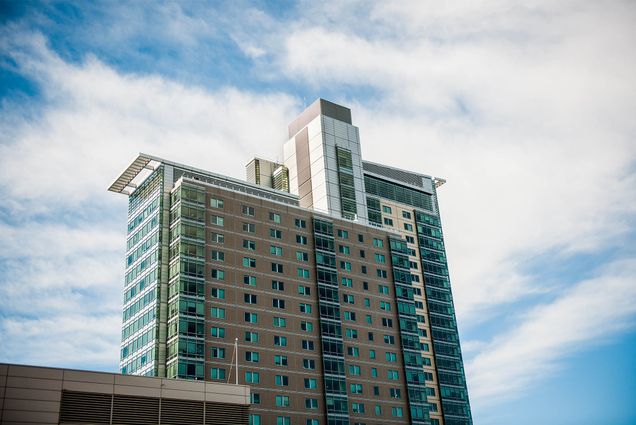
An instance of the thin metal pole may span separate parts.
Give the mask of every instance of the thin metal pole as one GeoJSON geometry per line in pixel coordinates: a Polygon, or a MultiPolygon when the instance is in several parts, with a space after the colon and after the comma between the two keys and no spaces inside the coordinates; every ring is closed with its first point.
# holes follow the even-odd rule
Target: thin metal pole
{"type": "Polygon", "coordinates": [[[238,384],[239,366],[238,359],[239,355],[238,354],[238,338],[235,338],[235,344],[236,362],[236,373],[235,380],[237,386],[238,384]]]}

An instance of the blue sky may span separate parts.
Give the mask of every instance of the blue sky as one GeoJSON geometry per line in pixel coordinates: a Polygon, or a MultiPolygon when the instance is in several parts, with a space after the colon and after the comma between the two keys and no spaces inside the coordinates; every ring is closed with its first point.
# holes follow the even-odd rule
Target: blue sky
{"type": "Polygon", "coordinates": [[[448,179],[440,191],[440,202],[475,424],[636,424],[636,88],[636,3],[624,1],[482,1],[473,2],[291,2],[0,2],[0,198],[0,361],[108,370],[117,370],[124,259],[126,199],[105,191],[117,174],[141,151],[241,178],[244,164],[255,154],[276,159],[286,138],[286,124],[318,96],[352,107],[354,124],[359,126],[364,158],[448,179]]]}

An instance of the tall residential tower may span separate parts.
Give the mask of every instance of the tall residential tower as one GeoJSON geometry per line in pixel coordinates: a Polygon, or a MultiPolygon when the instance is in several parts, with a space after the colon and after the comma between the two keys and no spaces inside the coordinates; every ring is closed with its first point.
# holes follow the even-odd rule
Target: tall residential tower
{"type": "Polygon", "coordinates": [[[109,189],[130,196],[121,358],[121,373],[216,381],[235,381],[234,348],[238,338],[238,382],[252,386],[251,423],[256,424],[298,425],[393,424],[434,424],[461,425],[472,424],[436,194],[444,180],[362,160],[358,128],[352,125],[350,109],[319,99],[289,125],[289,140],[284,144],[282,164],[257,158],[248,163],[246,182],[140,153],[109,189]]]}

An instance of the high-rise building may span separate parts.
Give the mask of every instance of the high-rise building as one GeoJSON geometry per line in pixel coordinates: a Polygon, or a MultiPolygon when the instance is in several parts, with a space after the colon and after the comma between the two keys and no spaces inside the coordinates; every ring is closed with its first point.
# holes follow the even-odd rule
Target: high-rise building
{"type": "Polygon", "coordinates": [[[461,425],[472,424],[436,193],[444,180],[362,160],[358,128],[352,125],[350,109],[319,99],[289,125],[289,141],[283,145],[283,164],[257,159],[247,164],[247,182],[140,153],[109,189],[130,196],[121,355],[121,373],[226,382],[235,380],[238,355],[238,382],[252,387],[251,423],[255,424],[302,425],[386,424],[401,423],[461,425]],[[238,354],[233,350],[238,339],[238,354]]]}

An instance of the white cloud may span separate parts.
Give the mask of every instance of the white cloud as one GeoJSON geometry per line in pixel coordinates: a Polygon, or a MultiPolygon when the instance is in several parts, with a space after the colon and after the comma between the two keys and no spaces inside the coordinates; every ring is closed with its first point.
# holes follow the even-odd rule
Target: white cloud
{"type": "Polygon", "coordinates": [[[40,81],[47,104],[36,121],[23,124],[17,131],[11,128],[13,121],[3,119],[2,126],[7,128],[0,147],[0,189],[13,199],[46,201],[62,198],[67,206],[89,199],[112,203],[113,197],[104,190],[121,170],[141,151],[243,178],[243,167],[254,153],[275,158],[278,146],[263,141],[284,140],[286,123],[294,114],[295,100],[288,95],[278,94],[259,95],[228,88],[213,93],[197,87],[189,87],[154,76],[120,74],[90,56],[80,65],[72,65],[61,60],[50,51],[40,36],[30,36],[12,51],[22,67],[40,81]]]}
{"type": "Polygon", "coordinates": [[[633,326],[636,309],[636,287],[634,279],[636,275],[636,259],[608,265],[600,276],[579,283],[553,302],[533,308],[525,313],[522,323],[510,330],[495,337],[479,349],[479,354],[472,358],[466,367],[472,401],[483,408],[516,396],[522,391],[543,378],[564,361],[564,357],[586,345],[605,343],[616,337],[617,333],[633,326]]]}

